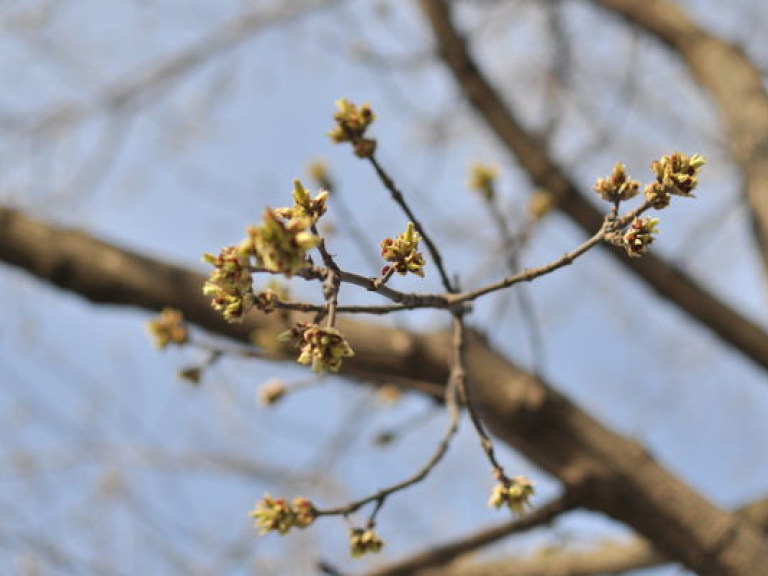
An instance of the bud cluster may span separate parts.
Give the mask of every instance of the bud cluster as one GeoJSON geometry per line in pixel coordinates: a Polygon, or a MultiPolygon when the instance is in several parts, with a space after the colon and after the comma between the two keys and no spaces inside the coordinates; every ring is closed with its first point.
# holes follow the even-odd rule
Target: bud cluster
{"type": "Polygon", "coordinates": [[[183,345],[187,343],[189,336],[187,327],[181,312],[172,308],[165,308],[157,317],[147,323],[147,329],[152,337],[157,348],[163,349],[170,344],[183,345]]]}
{"type": "Polygon", "coordinates": [[[316,516],[315,508],[307,498],[295,498],[291,504],[281,498],[274,499],[269,494],[265,494],[262,500],[257,503],[250,515],[254,520],[254,526],[258,528],[263,535],[274,530],[284,535],[292,528],[306,528],[312,524],[316,516]]]}
{"type": "Polygon", "coordinates": [[[655,234],[658,234],[657,226],[659,221],[658,219],[638,217],[634,219],[622,237],[624,246],[627,252],[630,257],[639,257],[646,252],[649,245],[653,243],[655,234]]]}
{"type": "Polygon", "coordinates": [[[616,212],[619,202],[629,199],[637,195],[640,183],[628,176],[625,166],[620,162],[615,165],[610,176],[598,179],[593,188],[601,198],[616,205],[611,217],[613,223],[619,224],[610,229],[604,237],[606,241],[615,245],[623,246],[630,257],[638,257],[645,253],[654,240],[654,235],[658,234],[658,219],[636,217],[648,208],[663,209],[669,205],[672,195],[693,197],[692,193],[698,184],[698,175],[707,160],[699,154],[688,155],[680,152],[675,152],[670,155],[665,155],[650,164],[656,180],[647,185],[644,190],[646,203],[634,212],[632,222],[627,226],[626,222],[633,216],[629,215],[622,219],[616,219],[616,212]]]}
{"type": "Polygon", "coordinates": [[[240,322],[243,316],[253,305],[252,281],[249,252],[241,246],[229,246],[223,248],[218,256],[206,253],[202,260],[216,267],[203,287],[203,295],[212,296],[212,306],[217,310],[221,311],[224,319],[230,322],[240,322]]]}
{"type": "Polygon", "coordinates": [[[365,104],[359,107],[346,99],[340,99],[336,101],[337,112],[333,115],[337,125],[326,134],[336,143],[351,142],[357,155],[361,157],[371,157],[376,150],[376,140],[364,137],[367,128],[372,124],[376,117],[369,105],[365,104]]]}
{"type": "Polygon", "coordinates": [[[349,533],[349,542],[351,555],[354,557],[359,557],[367,553],[377,553],[383,548],[384,542],[372,528],[352,528],[349,533]]]}
{"type": "Polygon", "coordinates": [[[533,483],[527,478],[523,476],[518,476],[508,480],[498,482],[494,488],[489,502],[489,506],[499,508],[506,505],[515,513],[521,516],[525,514],[527,507],[530,507],[530,499],[535,493],[533,483]]]}
{"type": "Polygon", "coordinates": [[[320,238],[309,231],[310,219],[303,218],[284,220],[276,210],[267,209],[264,214],[262,227],[250,226],[247,231],[247,237],[240,246],[257,260],[258,266],[268,271],[284,274],[289,277],[307,267],[307,253],[319,244],[320,238]]]}
{"type": "Polygon", "coordinates": [[[328,190],[320,190],[317,195],[313,198],[299,180],[294,180],[294,188],[292,195],[294,202],[294,206],[287,208],[279,208],[274,211],[279,217],[296,222],[300,228],[306,229],[314,225],[317,221],[326,211],[326,203],[328,196],[328,190]]]}
{"type": "Polygon", "coordinates": [[[279,335],[279,341],[297,340],[300,350],[297,362],[306,365],[311,365],[312,371],[318,373],[325,371],[338,372],[341,367],[343,358],[355,356],[351,346],[338,329],[331,327],[323,327],[316,324],[300,323],[291,330],[279,335]]]}
{"type": "Polygon", "coordinates": [[[528,213],[531,219],[535,221],[541,220],[545,216],[557,205],[557,197],[551,192],[544,189],[539,189],[530,196],[528,204],[528,213]]]}
{"type": "Polygon", "coordinates": [[[387,238],[380,243],[382,256],[386,261],[391,262],[395,271],[401,275],[405,275],[410,272],[422,277],[425,275],[423,269],[426,262],[422,253],[418,252],[418,245],[421,240],[420,234],[416,232],[413,223],[409,222],[404,233],[399,234],[395,239],[387,238]]]}
{"type": "Polygon", "coordinates": [[[494,199],[496,182],[498,175],[498,169],[493,166],[476,163],[470,167],[470,174],[468,184],[470,190],[480,193],[486,200],[494,199]]]}
{"type": "Polygon", "coordinates": [[[266,314],[275,310],[280,302],[280,299],[277,293],[268,289],[269,290],[262,291],[254,295],[254,304],[256,308],[262,311],[266,314]]]}
{"type": "Polygon", "coordinates": [[[255,308],[262,311],[267,314],[275,310],[281,302],[289,299],[289,293],[287,287],[273,280],[268,283],[266,290],[254,294],[253,303],[255,308]]]}
{"type": "Polygon", "coordinates": [[[666,155],[659,160],[652,163],[651,167],[656,177],[656,181],[648,185],[645,190],[646,199],[655,209],[662,209],[670,203],[670,195],[692,197],[692,193],[698,183],[698,174],[706,162],[705,158],[697,153],[690,156],[680,152],[676,152],[668,156],[666,155]]]}
{"type": "Polygon", "coordinates": [[[224,247],[218,256],[204,253],[203,260],[215,267],[204,287],[203,293],[212,296],[212,304],[215,309],[222,311],[224,318],[231,322],[239,322],[247,311],[254,306],[266,312],[273,310],[279,301],[279,295],[270,289],[254,296],[251,275],[254,267],[282,274],[289,277],[299,272],[308,265],[307,253],[320,243],[320,237],[312,233],[311,228],[326,211],[327,191],[321,191],[313,198],[297,179],[293,191],[294,206],[285,208],[267,209],[264,214],[262,226],[249,226],[246,238],[237,246],[224,247]]]}
{"type": "Polygon", "coordinates": [[[630,199],[637,195],[640,185],[639,181],[631,179],[627,173],[625,165],[619,162],[615,164],[612,173],[607,177],[598,179],[593,188],[603,200],[614,203],[630,199]]]}

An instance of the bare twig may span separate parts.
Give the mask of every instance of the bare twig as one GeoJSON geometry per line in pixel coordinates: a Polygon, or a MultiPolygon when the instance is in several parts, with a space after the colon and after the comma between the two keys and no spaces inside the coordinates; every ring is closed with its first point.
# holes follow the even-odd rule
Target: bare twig
{"type": "MultiPolygon", "coordinates": [[[[340,276],[341,282],[358,286],[379,294],[392,301],[400,304],[402,309],[427,308],[449,308],[451,304],[445,296],[440,294],[419,294],[405,293],[391,288],[385,285],[377,278],[370,278],[346,271],[340,270],[340,276]]],[[[324,279],[327,273],[326,269],[314,266],[299,271],[296,275],[306,280],[324,279]]],[[[254,268],[254,272],[268,271],[254,268]]]]}
{"type": "Polygon", "coordinates": [[[403,194],[397,187],[394,181],[384,169],[376,158],[373,153],[368,158],[384,186],[390,193],[393,200],[402,209],[424,241],[435,265],[440,275],[443,286],[447,292],[454,292],[455,290],[445,270],[442,258],[438,249],[426,232],[424,228],[407,203],[403,194]]]}
{"type": "MultiPolygon", "coordinates": [[[[505,100],[485,76],[470,52],[466,40],[456,28],[452,20],[452,5],[444,0],[419,0],[435,35],[437,50],[473,107],[537,186],[548,190],[559,199],[557,206],[584,230],[590,232],[600,226],[601,216],[570,178],[553,160],[535,137],[524,128],[505,100]]],[[[757,324],[705,289],[701,284],[659,257],[651,254],[630,263],[616,250],[612,250],[629,271],[654,288],[657,294],[668,299],[694,319],[708,327],[724,340],[763,367],[768,367],[768,333],[757,324]]],[[[641,9],[636,3],[622,2],[627,6],[631,5],[634,13],[647,19],[648,13],[644,3],[641,9]]],[[[727,88],[721,93],[737,99],[741,112],[750,111],[725,83],[727,88]]],[[[673,28],[680,25],[680,17],[668,18],[668,9],[661,20],[673,28]]],[[[722,77],[718,59],[704,57],[718,76],[722,77]]],[[[706,51],[709,43],[688,42],[689,46],[706,51]]],[[[653,2],[655,10],[663,10],[669,3],[653,2]]],[[[691,36],[682,33],[679,38],[682,43],[691,36]]],[[[613,0],[612,6],[618,5],[618,0],[613,0]]]]}
{"type": "MultiPolygon", "coordinates": [[[[478,298],[522,282],[528,282],[568,265],[605,239],[609,234],[627,225],[631,220],[650,208],[647,202],[637,208],[628,212],[620,218],[607,217],[599,230],[589,239],[573,250],[547,264],[511,275],[496,282],[471,291],[442,294],[405,293],[388,287],[378,278],[370,278],[336,268],[340,282],[359,286],[381,295],[398,304],[394,306],[338,306],[337,312],[377,314],[386,314],[391,312],[424,308],[451,309],[461,310],[466,304],[478,298]]],[[[322,312],[327,306],[298,302],[283,301],[277,304],[277,308],[306,312],[322,312]]],[[[296,275],[306,280],[328,279],[329,271],[325,268],[312,266],[299,271],[296,275]]],[[[263,269],[254,269],[253,272],[271,272],[263,269]]]]}
{"type": "Polygon", "coordinates": [[[318,179],[310,170],[310,175],[319,187],[325,189],[330,193],[331,205],[338,216],[340,221],[344,223],[344,232],[353,240],[353,244],[358,250],[363,259],[375,270],[380,267],[381,259],[379,254],[375,247],[371,245],[369,239],[359,221],[356,212],[346,203],[346,198],[334,181],[325,171],[324,163],[318,161],[317,164],[323,167],[322,179],[318,179]]]}
{"type": "MultiPolygon", "coordinates": [[[[501,207],[495,195],[483,196],[490,216],[494,223],[503,242],[507,266],[510,273],[514,274],[519,271],[519,264],[520,248],[529,231],[526,225],[519,234],[515,235],[510,228],[507,220],[502,213],[501,207]]],[[[533,369],[536,373],[543,374],[544,356],[544,348],[540,325],[537,318],[533,302],[525,287],[521,286],[515,293],[518,305],[526,327],[533,360],[533,369]]]]}
{"type": "Polygon", "coordinates": [[[33,135],[42,135],[73,127],[83,122],[95,113],[120,111],[147,103],[155,98],[171,85],[209,61],[237,47],[253,37],[256,32],[293,19],[314,10],[335,4],[339,0],[306,0],[301,2],[281,3],[269,10],[260,7],[246,9],[189,46],[155,64],[138,66],[138,72],[103,88],[88,100],[64,102],[45,114],[33,114],[26,118],[0,118],[0,123],[7,131],[18,131],[33,135]]]}
{"type": "MultiPolygon", "coordinates": [[[[407,306],[400,304],[395,304],[391,305],[373,305],[369,306],[361,305],[336,306],[336,312],[340,314],[361,314],[384,315],[394,312],[404,311],[414,309],[414,306],[407,306]]],[[[287,310],[301,312],[319,312],[327,308],[327,305],[314,304],[310,303],[291,301],[281,301],[275,304],[277,309],[287,310]]]]}
{"type": "Polygon", "coordinates": [[[446,299],[453,304],[472,301],[482,296],[524,281],[529,281],[547,274],[572,263],[576,259],[607,238],[609,234],[624,227],[641,214],[648,210],[652,206],[645,201],[642,205],[626,213],[620,218],[613,218],[614,210],[604,221],[601,227],[593,236],[576,248],[550,263],[512,275],[497,282],[475,290],[458,294],[447,295],[446,299]]]}
{"type": "MultiPolygon", "coordinates": [[[[486,422],[498,437],[513,445],[544,470],[565,482],[580,484],[579,500],[584,507],[608,514],[664,548],[669,556],[702,574],[759,574],[759,566],[768,565],[764,539],[751,522],[744,521],[714,506],[659,464],[641,445],[611,432],[542,380],[526,373],[475,335],[467,352],[477,393],[487,408],[486,422]],[[712,540],[712,528],[728,538],[712,540]],[[500,395],[499,382],[511,383],[500,395]]],[[[281,323],[261,316],[233,326],[224,322],[199,292],[205,276],[102,242],[88,235],[34,220],[11,208],[0,208],[0,259],[57,286],[95,302],[160,310],[172,301],[192,323],[228,337],[247,343],[255,331],[264,335],[280,328],[281,323]]],[[[370,373],[395,378],[422,380],[441,385],[445,382],[444,337],[405,333],[405,347],[395,339],[402,332],[350,321],[345,328],[363,335],[373,330],[377,331],[366,341],[377,346],[376,351],[361,347],[345,374],[353,376],[370,373]]]]}
{"type": "Polygon", "coordinates": [[[581,245],[552,262],[536,268],[523,270],[519,273],[511,275],[499,281],[477,289],[446,297],[453,302],[468,302],[483,296],[521,282],[528,282],[568,265],[595,246],[603,241],[609,229],[608,220],[599,231],[581,245]]]}
{"type": "Polygon", "coordinates": [[[411,476],[402,481],[382,489],[371,495],[340,507],[316,510],[316,516],[342,515],[346,516],[355,512],[370,503],[375,503],[374,509],[370,517],[369,523],[373,523],[375,516],[387,498],[391,495],[407,488],[424,480],[443,458],[447,452],[452,439],[458,431],[460,419],[460,412],[457,400],[457,394],[466,376],[463,360],[464,343],[463,338],[463,325],[460,318],[454,317],[453,328],[453,344],[454,356],[451,370],[445,390],[445,402],[449,416],[449,424],[440,442],[431,457],[421,469],[411,476]]]}
{"type": "MultiPolygon", "coordinates": [[[[338,294],[340,289],[341,279],[341,272],[339,267],[332,256],[328,251],[325,243],[325,239],[320,236],[315,223],[311,227],[313,234],[320,237],[320,241],[317,247],[319,252],[328,271],[323,290],[326,301],[326,310],[328,317],[327,325],[331,327],[335,326],[338,303],[338,294]]],[[[318,322],[322,312],[318,312],[318,322]]]]}

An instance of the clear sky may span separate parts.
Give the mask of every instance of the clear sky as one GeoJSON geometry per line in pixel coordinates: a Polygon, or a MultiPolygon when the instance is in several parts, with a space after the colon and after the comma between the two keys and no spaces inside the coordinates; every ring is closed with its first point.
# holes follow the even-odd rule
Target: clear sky
{"type": "MultiPolygon", "coordinates": [[[[367,167],[326,138],[336,98],[373,103],[381,157],[442,247],[449,267],[468,288],[504,274],[497,240],[479,201],[465,190],[468,165],[477,160],[498,164],[502,172],[500,193],[510,221],[520,222],[531,187],[462,102],[444,69],[431,63],[427,30],[411,3],[357,1],[270,26],[119,114],[96,105],[104,92],[126,85],[207,35],[256,2],[74,0],[70,2],[14,2],[0,6],[0,18],[8,32],[0,42],[0,74],[7,80],[0,101],[0,189],[1,200],[45,219],[76,227],[124,246],[204,271],[199,255],[238,241],[266,206],[288,205],[293,178],[304,177],[307,162],[324,157],[340,187],[340,198],[375,248],[381,238],[401,231],[405,221],[367,167]],[[20,118],[33,122],[66,103],[84,109],[83,118],[70,128],[30,133],[20,118]]],[[[41,557],[45,574],[283,574],[288,561],[302,574],[319,555],[344,569],[368,564],[347,559],[344,522],[327,518],[304,534],[258,539],[246,514],[265,490],[277,495],[303,494],[329,507],[368,493],[419,469],[441,435],[446,415],[421,398],[409,397],[387,407],[369,390],[332,378],[293,395],[271,410],[257,405],[257,389],[270,378],[305,379],[308,372],[290,366],[225,357],[196,389],[177,380],[174,373],[205,358],[199,350],[156,352],[143,331],[147,312],[93,305],[0,265],[3,327],[0,331],[0,573],[22,574],[41,557]],[[376,435],[400,426],[406,430],[391,447],[374,446],[376,435]]],[[[543,372],[553,384],[618,431],[645,442],[664,464],[718,504],[732,507],[763,495],[768,485],[765,375],[621,272],[604,254],[597,253],[528,287],[544,335],[543,372]]],[[[765,323],[764,288],[737,203],[738,179],[713,135],[716,127],[708,102],[678,78],[681,70],[641,40],[629,45],[618,29],[578,3],[563,12],[570,33],[603,27],[600,42],[576,42],[569,60],[575,94],[592,98],[560,102],[535,95],[553,55],[542,37],[546,27],[538,10],[523,2],[515,20],[501,24],[467,11],[461,24],[480,31],[477,52],[531,125],[543,127],[554,106],[562,108],[562,128],[552,146],[585,187],[621,159],[639,179],[648,179],[651,159],[676,149],[706,154],[711,160],[696,200],[665,211],[655,250],[682,263],[733,304],[765,323]],[[662,84],[687,103],[685,110],[640,96],[628,107],[617,77],[628,60],[641,82],[662,84]],[[582,157],[593,137],[589,107],[607,110],[599,120],[614,129],[610,145],[582,157]]],[[[389,500],[379,518],[389,560],[502,519],[485,505],[492,483],[473,432],[465,425],[448,458],[427,482],[389,500]]],[[[511,296],[479,302],[474,320],[500,348],[526,367],[533,363],[526,324],[511,296]]],[[[577,245],[584,237],[559,216],[541,223],[523,260],[526,266],[541,264],[577,245]]],[[[380,263],[368,261],[331,200],[329,245],[346,268],[373,275],[380,263]]],[[[621,535],[619,528],[590,514],[577,514],[540,539],[586,542],[593,535],[621,535]]],[[[557,491],[554,482],[505,449],[506,469],[530,475],[540,486],[540,503],[557,491]]],[[[426,312],[397,320],[416,331],[442,327],[447,318],[426,312]]],[[[395,280],[402,289],[432,291],[440,289],[434,268],[423,281],[395,280]]],[[[320,300],[319,288],[300,282],[293,286],[296,296],[320,300]]],[[[370,295],[344,287],[344,302],[370,301],[370,295]]],[[[525,538],[493,548],[509,552],[532,545],[525,538]]]]}

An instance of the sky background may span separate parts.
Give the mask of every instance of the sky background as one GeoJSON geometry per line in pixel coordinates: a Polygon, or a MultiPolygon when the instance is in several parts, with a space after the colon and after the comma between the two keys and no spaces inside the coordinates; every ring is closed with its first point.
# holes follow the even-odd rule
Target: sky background
{"type": "MultiPolygon", "coordinates": [[[[467,167],[478,159],[501,168],[500,199],[511,223],[521,223],[531,186],[462,101],[445,70],[431,59],[429,34],[413,3],[341,2],[291,21],[272,24],[120,115],[95,105],[104,90],[129,82],[248,8],[271,10],[267,2],[77,1],[8,2],[1,5],[0,71],[7,87],[0,96],[0,194],[3,202],[52,222],[83,229],[107,241],[203,271],[200,255],[239,241],[248,225],[259,221],[264,207],[289,205],[293,178],[304,177],[309,160],[323,158],[339,185],[338,196],[375,249],[380,239],[402,231],[405,221],[367,166],[327,138],[337,97],[372,103],[378,115],[374,128],[383,161],[443,250],[449,268],[468,288],[504,275],[498,240],[480,201],[466,190],[467,167]],[[66,129],[36,132],[29,127],[66,102],[83,108],[83,120],[66,129]]],[[[2,265],[0,272],[3,326],[0,335],[0,509],[0,572],[16,574],[124,574],[304,574],[319,556],[346,570],[362,570],[503,519],[485,505],[492,485],[477,439],[466,423],[445,461],[426,482],[388,500],[377,527],[387,544],[385,558],[348,560],[344,521],[325,518],[310,530],[285,538],[257,536],[246,514],[265,490],[277,495],[306,495],[325,507],[338,505],[407,476],[423,465],[442,432],[447,415],[423,398],[407,396],[391,407],[369,389],[331,378],[292,395],[271,410],[257,405],[258,388],[270,379],[306,380],[306,369],[229,356],[211,369],[199,388],[180,382],[174,373],[205,358],[199,350],[155,352],[143,329],[150,314],[132,309],[96,306],[2,265]],[[400,428],[404,432],[386,449],[373,445],[377,434],[400,428]]],[[[572,41],[565,51],[546,40],[549,22],[531,2],[510,2],[506,8],[460,8],[461,25],[477,34],[475,49],[489,73],[533,128],[553,123],[552,151],[586,189],[621,159],[635,177],[647,182],[650,160],[674,150],[703,153],[710,159],[695,201],[680,200],[661,215],[662,235],[652,249],[680,264],[731,304],[766,326],[765,288],[738,199],[739,185],[710,106],[666,53],[580,2],[567,2],[558,20],[572,41]],[[568,96],[541,96],[553,66],[567,66],[568,96]]],[[[553,385],[615,430],[646,443],[661,462],[719,505],[733,507],[764,495],[768,486],[768,409],[764,374],[623,273],[606,255],[594,250],[576,264],[527,286],[545,342],[541,370],[553,385]]],[[[526,323],[510,294],[479,301],[472,321],[501,349],[526,368],[534,364],[526,323]]],[[[700,20],[768,62],[768,41],[748,28],[766,9],[746,0],[714,12],[714,1],[688,2],[700,20]]],[[[488,553],[514,553],[542,542],[581,545],[624,532],[596,515],[576,512],[550,530],[495,545],[488,553]]],[[[546,263],[583,241],[583,234],[554,214],[539,224],[522,261],[526,267],[546,263]]],[[[326,220],[334,226],[327,243],[345,268],[373,275],[381,263],[368,261],[332,200],[326,220]]],[[[557,485],[530,465],[503,448],[505,468],[537,481],[540,504],[557,493],[557,485]]],[[[446,316],[424,312],[382,320],[424,331],[446,326],[446,316]]],[[[424,280],[394,279],[403,290],[438,291],[438,277],[432,268],[424,280]]],[[[320,301],[319,287],[300,281],[291,285],[296,296],[320,301]]],[[[344,287],[343,302],[371,302],[368,293],[344,287]]],[[[678,574],[668,568],[641,574],[678,574]]]]}

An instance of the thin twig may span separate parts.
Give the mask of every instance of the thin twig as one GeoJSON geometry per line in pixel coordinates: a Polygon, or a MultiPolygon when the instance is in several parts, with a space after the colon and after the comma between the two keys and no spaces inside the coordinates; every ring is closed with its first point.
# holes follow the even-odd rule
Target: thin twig
{"type": "MultiPolygon", "coordinates": [[[[392,305],[373,305],[369,306],[361,305],[357,305],[337,306],[335,311],[339,314],[362,314],[383,315],[395,312],[410,310],[415,308],[398,304],[392,305]]],[[[280,301],[275,304],[276,309],[295,311],[298,312],[319,312],[327,309],[327,305],[323,304],[316,304],[293,301],[280,301]]]]}
{"type": "Polygon", "coordinates": [[[440,275],[442,283],[446,291],[450,293],[455,291],[444,267],[443,261],[439,251],[407,203],[403,194],[397,187],[394,181],[383,168],[373,153],[368,158],[384,186],[390,193],[392,198],[402,209],[424,241],[435,265],[440,275]]]}
{"type": "MultiPolygon", "coordinates": [[[[499,282],[474,291],[462,294],[449,295],[449,298],[463,302],[511,285],[524,279],[529,280],[555,270],[570,263],[576,258],[606,238],[608,234],[621,229],[642,213],[648,210],[652,205],[647,201],[635,209],[628,212],[620,218],[615,217],[619,207],[618,202],[614,205],[611,212],[605,219],[599,231],[579,247],[550,264],[509,277],[499,282]]],[[[470,397],[466,379],[461,379],[459,391],[462,400],[465,404],[470,418],[480,438],[481,446],[492,466],[495,479],[507,486],[511,481],[506,475],[502,466],[497,460],[493,443],[470,397]]],[[[461,312],[456,311],[454,317],[460,320],[461,312]]]]}
{"type": "Polygon", "coordinates": [[[377,250],[371,244],[368,237],[358,221],[357,214],[346,202],[346,197],[341,193],[340,188],[330,176],[326,174],[322,180],[316,180],[316,183],[322,188],[326,189],[330,194],[331,205],[338,216],[340,221],[344,223],[344,230],[348,236],[352,239],[354,245],[359,251],[363,259],[369,263],[374,270],[381,266],[381,258],[377,250]]]}
{"type": "MultiPolygon", "coordinates": [[[[359,286],[371,292],[377,293],[394,302],[401,304],[403,309],[428,308],[449,309],[452,305],[447,296],[440,294],[423,294],[407,293],[393,289],[377,282],[377,278],[372,278],[346,271],[340,269],[340,276],[341,282],[359,286]]],[[[314,266],[309,266],[296,273],[296,276],[309,280],[325,279],[327,272],[325,268],[314,266]]],[[[274,274],[278,273],[258,268],[252,268],[252,272],[265,272],[274,274]]]]}
{"type": "MultiPolygon", "coordinates": [[[[407,293],[393,289],[385,285],[377,278],[371,278],[343,270],[337,268],[339,282],[355,285],[376,293],[396,303],[396,306],[336,306],[336,313],[353,313],[386,314],[392,312],[424,308],[464,310],[463,305],[483,296],[522,282],[528,282],[570,264],[606,238],[608,234],[622,228],[650,207],[647,202],[618,219],[606,218],[600,230],[578,247],[555,260],[542,266],[513,274],[497,282],[471,291],[443,294],[429,294],[407,293]]],[[[277,304],[277,308],[302,312],[320,312],[328,308],[324,306],[300,302],[282,301],[277,304]]],[[[325,267],[309,266],[295,275],[307,280],[326,280],[330,271],[325,267]]],[[[253,267],[252,272],[275,273],[268,270],[253,267]]]]}
{"type": "Polygon", "coordinates": [[[481,288],[468,292],[446,295],[445,298],[452,304],[468,302],[485,295],[524,281],[529,281],[550,273],[560,268],[570,264],[576,259],[604,240],[609,234],[626,226],[636,217],[646,211],[652,206],[646,201],[640,206],[617,219],[606,218],[601,227],[596,233],[581,245],[557,259],[545,265],[532,269],[528,269],[481,288]]]}
{"type": "Polygon", "coordinates": [[[376,290],[380,287],[385,285],[392,277],[395,271],[395,267],[391,266],[385,267],[385,272],[378,277],[373,280],[373,284],[376,290]]]}
{"type": "Polygon", "coordinates": [[[332,256],[327,249],[324,238],[320,236],[315,223],[311,225],[311,229],[313,234],[321,238],[317,247],[319,252],[328,271],[323,290],[326,301],[326,308],[328,316],[327,325],[332,328],[335,325],[338,302],[338,295],[341,283],[341,272],[339,267],[332,256]]]}
{"type": "MultiPolygon", "coordinates": [[[[524,226],[520,234],[515,235],[510,228],[507,220],[504,216],[496,196],[483,196],[490,216],[494,223],[502,240],[509,272],[513,274],[519,272],[519,258],[524,239],[529,233],[528,226],[524,226]]],[[[526,327],[533,360],[533,373],[538,374],[543,374],[544,358],[544,351],[543,338],[533,302],[525,287],[522,286],[514,292],[522,316],[526,327]]]]}
{"type": "Polygon", "coordinates": [[[348,516],[368,504],[375,503],[375,507],[368,524],[373,522],[376,514],[388,496],[405,489],[424,480],[443,458],[447,452],[452,439],[458,431],[460,419],[460,413],[457,398],[457,392],[462,386],[465,378],[464,355],[463,323],[458,316],[454,316],[453,327],[453,344],[454,356],[450,374],[445,390],[445,402],[449,415],[449,424],[441,440],[433,454],[422,468],[410,477],[402,481],[382,489],[371,495],[340,507],[314,511],[317,516],[339,515],[348,516]]]}
{"type": "Polygon", "coordinates": [[[97,113],[121,111],[139,107],[155,100],[173,85],[222,54],[232,51],[252,38],[261,30],[272,29],[276,26],[338,3],[338,0],[313,0],[304,2],[279,3],[275,8],[265,9],[260,6],[249,7],[184,48],[169,56],[146,63],[138,67],[135,73],[124,76],[83,99],[75,99],[63,102],[43,113],[35,113],[20,118],[1,116],[0,123],[5,131],[16,132],[33,136],[51,134],[80,125],[97,113]]]}

